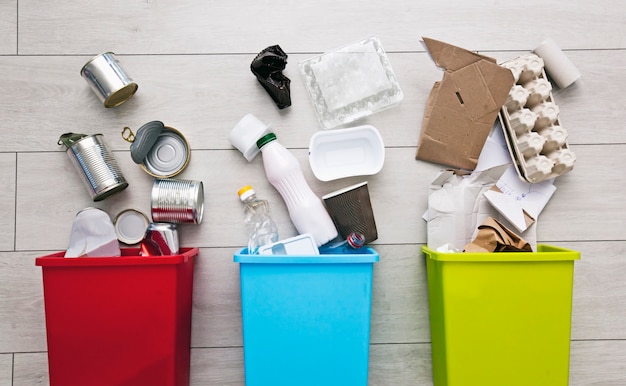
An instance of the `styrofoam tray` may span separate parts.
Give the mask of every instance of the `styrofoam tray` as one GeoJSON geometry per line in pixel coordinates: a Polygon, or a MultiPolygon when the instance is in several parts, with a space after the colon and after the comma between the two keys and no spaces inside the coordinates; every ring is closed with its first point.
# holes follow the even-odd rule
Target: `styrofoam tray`
{"type": "Polygon", "coordinates": [[[370,125],[364,125],[357,127],[316,132],[311,138],[309,148],[309,163],[314,174],[320,181],[329,181],[346,177],[362,175],[372,175],[378,173],[384,164],[385,152],[383,140],[376,128],[370,125]]]}

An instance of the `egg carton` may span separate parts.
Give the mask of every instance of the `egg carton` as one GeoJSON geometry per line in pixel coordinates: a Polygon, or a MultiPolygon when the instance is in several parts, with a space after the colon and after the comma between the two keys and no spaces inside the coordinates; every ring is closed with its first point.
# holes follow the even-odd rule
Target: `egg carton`
{"type": "Polygon", "coordinates": [[[523,180],[532,183],[539,182],[562,175],[572,170],[576,159],[575,153],[570,150],[567,140],[568,134],[566,130],[561,124],[558,105],[554,102],[552,94],[552,87],[545,73],[543,60],[535,54],[528,54],[500,64],[511,70],[517,83],[512,88],[499,114],[508,147],[515,164],[518,173],[523,180]]]}

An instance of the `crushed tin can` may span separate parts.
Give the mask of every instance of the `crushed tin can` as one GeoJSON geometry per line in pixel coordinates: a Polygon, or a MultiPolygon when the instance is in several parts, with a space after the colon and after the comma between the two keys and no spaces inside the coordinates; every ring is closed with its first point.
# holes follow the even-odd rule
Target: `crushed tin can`
{"type": "Polygon", "coordinates": [[[114,53],[110,52],[105,52],[94,57],[87,62],[82,68],[80,73],[93,91],[107,108],[119,106],[133,96],[139,87],[125,72],[121,67],[114,53]]]}
{"type": "Polygon", "coordinates": [[[140,249],[141,256],[155,256],[174,255],[179,253],[179,242],[176,224],[168,223],[150,223],[141,242],[140,249]]]}
{"type": "Polygon", "coordinates": [[[202,220],[204,208],[204,199],[203,184],[201,181],[170,179],[157,179],[154,180],[151,195],[151,213],[153,222],[185,223],[200,224],[202,220]]]}
{"type": "Polygon", "coordinates": [[[128,185],[110,149],[106,143],[102,134],[87,135],[83,134],[65,133],[58,140],[58,145],[65,145],[67,149],[66,152],[88,190],[93,201],[100,201],[117,192],[124,190],[128,185]]]}
{"type": "Polygon", "coordinates": [[[132,161],[140,165],[144,171],[154,177],[161,178],[168,178],[176,176],[184,170],[189,163],[191,154],[190,146],[181,132],[171,127],[165,126],[161,121],[152,121],[145,124],[138,129],[136,135],[129,127],[125,127],[122,131],[122,136],[126,141],[131,143],[130,149],[132,161]]]}

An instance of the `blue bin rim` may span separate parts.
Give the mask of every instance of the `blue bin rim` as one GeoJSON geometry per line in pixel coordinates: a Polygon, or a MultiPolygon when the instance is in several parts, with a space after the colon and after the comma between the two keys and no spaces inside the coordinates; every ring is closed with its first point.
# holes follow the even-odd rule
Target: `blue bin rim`
{"type": "Polygon", "coordinates": [[[246,247],[241,249],[234,255],[234,262],[239,263],[266,264],[345,264],[368,263],[374,263],[379,261],[379,254],[373,249],[369,247],[364,247],[364,253],[346,254],[325,254],[305,256],[265,255],[249,255],[246,247]]]}

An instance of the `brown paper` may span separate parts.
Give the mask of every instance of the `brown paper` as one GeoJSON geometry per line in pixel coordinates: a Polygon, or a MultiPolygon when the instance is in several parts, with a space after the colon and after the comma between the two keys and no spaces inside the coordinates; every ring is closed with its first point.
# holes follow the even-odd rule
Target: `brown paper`
{"type": "Polygon", "coordinates": [[[478,232],[474,240],[465,246],[464,252],[533,252],[530,244],[506,227],[492,217],[488,217],[478,228],[478,232]]]}

